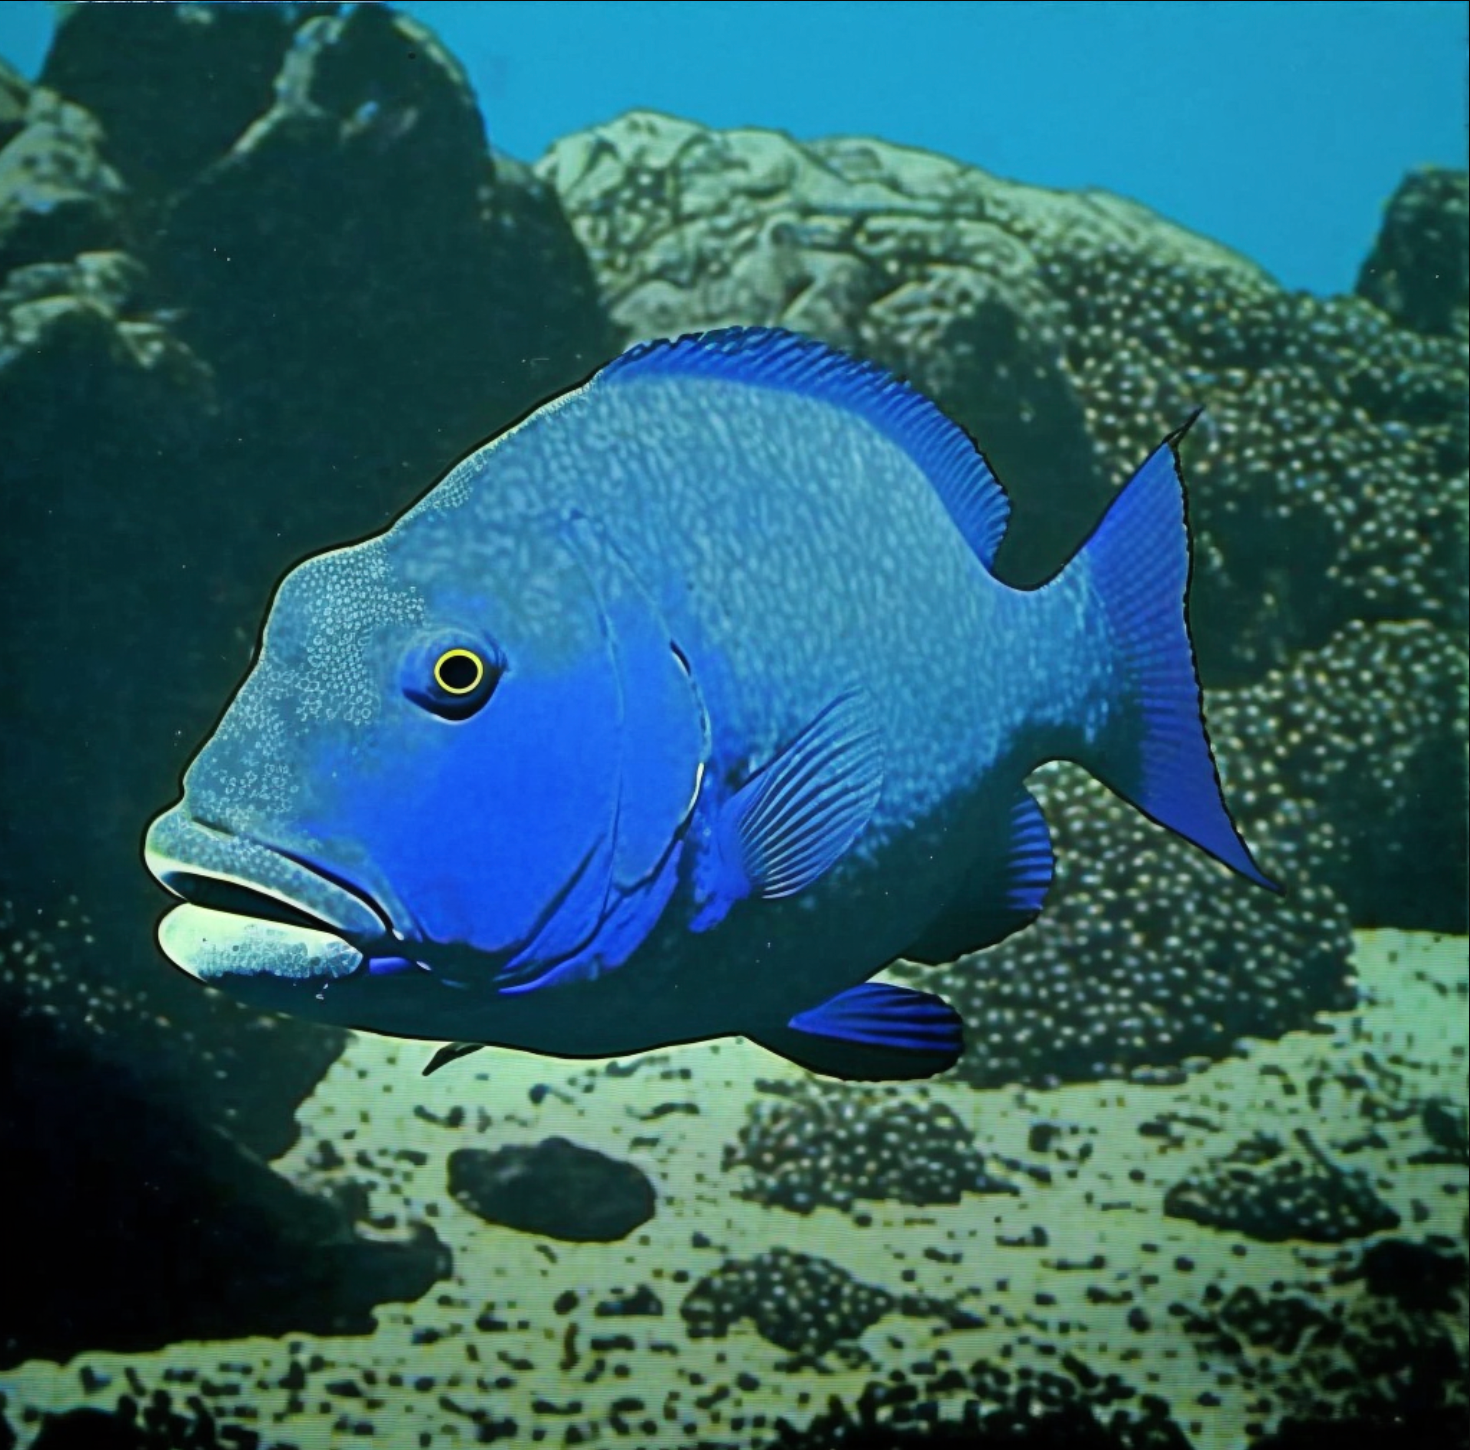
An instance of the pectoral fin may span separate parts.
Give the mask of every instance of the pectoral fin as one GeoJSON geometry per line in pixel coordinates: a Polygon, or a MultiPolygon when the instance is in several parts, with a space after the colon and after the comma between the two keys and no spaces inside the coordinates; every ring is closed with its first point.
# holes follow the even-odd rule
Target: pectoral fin
{"type": "Polygon", "coordinates": [[[720,858],[729,878],[725,884],[731,899],[753,894],[771,900],[796,894],[824,875],[851,846],[869,820],[880,796],[883,774],[881,742],[872,700],[865,690],[855,689],[838,696],[793,742],[724,805],[716,827],[720,858]]]}

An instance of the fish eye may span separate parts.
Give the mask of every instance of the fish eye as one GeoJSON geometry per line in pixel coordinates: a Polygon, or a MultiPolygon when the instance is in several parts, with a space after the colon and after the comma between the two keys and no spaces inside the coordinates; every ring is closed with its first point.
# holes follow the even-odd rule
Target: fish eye
{"type": "Polygon", "coordinates": [[[485,663],[479,655],[468,649],[457,647],[444,651],[435,663],[433,673],[435,682],[446,694],[456,697],[462,697],[473,693],[483,681],[486,671],[485,663]]]}
{"type": "Polygon", "coordinates": [[[424,641],[409,651],[403,663],[402,686],[404,694],[418,706],[444,719],[463,720],[476,713],[490,698],[505,667],[497,652],[471,640],[424,641]]]}

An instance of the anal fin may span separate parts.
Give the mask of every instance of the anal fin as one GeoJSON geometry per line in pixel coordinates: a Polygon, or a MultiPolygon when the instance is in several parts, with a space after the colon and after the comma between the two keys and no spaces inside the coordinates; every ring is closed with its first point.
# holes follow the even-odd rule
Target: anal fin
{"type": "Polygon", "coordinates": [[[797,1014],[782,1028],[751,1034],[757,1044],[813,1072],[840,1079],[872,1081],[926,1078],[952,1067],[964,1049],[963,1020],[945,1001],[932,994],[885,983],[864,982],[839,994],[816,1007],[797,1014]]]}
{"type": "Polygon", "coordinates": [[[1008,814],[1003,848],[984,851],[976,869],[951,902],[902,953],[904,959],[937,966],[994,944],[1030,924],[1041,910],[1054,873],[1054,855],[1045,819],[1035,798],[1022,787],[1016,794],[1008,814]]]}

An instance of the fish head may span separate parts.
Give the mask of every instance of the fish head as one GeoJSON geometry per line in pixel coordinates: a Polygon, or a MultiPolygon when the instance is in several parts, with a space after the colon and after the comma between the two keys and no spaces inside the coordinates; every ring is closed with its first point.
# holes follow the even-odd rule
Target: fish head
{"type": "Polygon", "coordinates": [[[498,1004],[577,961],[580,975],[595,975],[612,953],[598,948],[614,918],[621,957],[628,955],[629,907],[666,866],[692,810],[709,737],[691,675],[648,595],[588,520],[545,518],[469,540],[452,512],[417,510],[380,538],[305,560],[278,587],[251,671],[185,774],[182,800],[151,823],[143,846],[148,869],[182,901],[159,924],[163,954],[190,974],[265,1007],[400,1036],[446,1038],[494,1028],[498,1004]]]}

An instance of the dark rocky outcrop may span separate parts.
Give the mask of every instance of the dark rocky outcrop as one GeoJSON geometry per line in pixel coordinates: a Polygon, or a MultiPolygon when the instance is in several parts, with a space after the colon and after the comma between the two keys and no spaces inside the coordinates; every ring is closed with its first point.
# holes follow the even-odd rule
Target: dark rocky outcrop
{"type": "Polygon", "coordinates": [[[9,1182],[41,1185],[26,1210],[29,1259],[54,1308],[15,1305],[8,1354],[69,1354],[86,1347],[141,1347],[181,1338],[368,1327],[372,1302],[422,1293],[439,1263],[431,1243],[377,1247],[354,1238],[335,1208],[299,1194],[260,1162],[291,1145],[296,1107],[340,1050],[345,1034],[247,1011],[170,971],[152,944],[159,899],[138,861],[144,823],[175,796],[182,767],[245,668],[275,579],[301,555],[382,527],[457,456],[543,396],[591,371],[612,349],[600,300],[554,195],[521,167],[492,158],[464,74],[424,28],[382,6],[67,7],[38,85],[0,68],[0,411],[7,431],[0,561],[12,610],[0,638],[7,721],[0,761],[0,898],[7,898],[0,1026],[19,1046],[0,1082],[9,1182]],[[104,1082],[118,1085],[105,1113],[82,1109],[104,1082]],[[130,1234],[96,1231],[98,1200],[130,1234]]]}
{"type": "Polygon", "coordinates": [[[15,1266],[0,1302],[0,1369],[38,1358],[64,1361],[84,1350],[145,1351],[185,1339],[233,1338],[300,1331],[328,1334],[371,1332],[375,1303],[416,1299],[449,1270],[449,1256],[426,1226],[402,1240],[374,1242],[360,1237],[335,1205],[298,1190],[223,1132],[201,1121],[183,1093],[171,1101],[138,1080],[125,1060],[108,1059],[42,1012],[16,1013],[9,1001],[0,1016],[0,1055],[10,1089],[0,1116],[0,1154],[7,1242],[15,1266]]]}
{"type": "Polygon", "coordinates": [[[1405,326],[1420,333],[1443,335],[1465,340],[1467,311],[1470,307],[1470,180],[1464,170],[1426,167],[1406,175],[1388,205],[1383,228],[1360,273],[1355,291],[1405,326]]]}
{"type": "Polygon", "coordinates": [[[589,372],[612,348],[585,262],[548,188],[511,163],[493,161],[464,75],[425,29],[384,7],[184,7],[150,11],[144,76],[121,84],[113,61],[132,15],[79,6],[64,15],[44,80],[76,87],[95,113],[47,88],[5,83],[21,125],[0,155],[0,253],[14,262],[0,301],[0,406],[7,419],[7,489],[13,504],[0,562],[27,608],[26,628],[6,632],[4,673],[20,683],[3,785],[11,802],[0,847],[10,888],[49,904],[56,886],[81,893],[100,921],[114,902],[137,909],[135,846],[146,818],[171,798],[187,747],[202,736],[246,664],[274,580],[301,555],[380,528],[459,455],[545,395],[589,372]]]}

